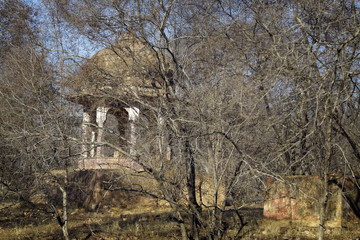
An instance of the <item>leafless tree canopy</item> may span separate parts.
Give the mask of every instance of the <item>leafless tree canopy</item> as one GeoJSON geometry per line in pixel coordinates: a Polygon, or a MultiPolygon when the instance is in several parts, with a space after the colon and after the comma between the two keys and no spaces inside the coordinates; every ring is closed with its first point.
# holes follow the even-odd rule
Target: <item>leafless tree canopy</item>
{"type": "MultiPolygon", "coordinates": [[[[125,107],[136,106],[140,111],[135,155],[129,151],[131,142],[122,127],[108,121],[104,128],[105,134],[103,145],[111,152],[117,151],[141,165],[148,177],[157,182],[159,189],[141,189],[141,191],[169,202],[182,229],[183,239],[199,239],[203,235],[210,239],[220,239],[225,236],[227,228],[223,215],[227,204],[236,209],[262,198],[263,182],[266,177],[281,178],[286,175],[319,175],[323,179],[324,189],[322,203],[325,210],[328,197],[327,187],[330,174],[358,176],[360,159],[359,84],[359,2],[354,0],[340,1],[273,1],[241,0],[237,1],[183,0],[150,1],[146,0],[115,1],[46,0],[32,6],[26,1],[2,1],[0,3],[0,82],[0,90],[1,182],[7,189],[25,196],[27,187],[23,182],[32,183],[41,176],[48,176],[55,169],[75,169],[77,158],[81,156],[81,114],[79,102],[84,105],[85,100],[73,96],[87,95],[87,99],[98,99],[94,104],[107,104],[125,107]],[[84,58],[83,52],[94,52],[93,46],[106,47],[89,59],[84,58]],[[87,44],[75,45],[82,38],[87,44]]],[[[125,112],[110,112],[113,118],[125,119],[125,112]]],[[[319,239],[323,239],[324,216],[319,231],[319,239]]]]}

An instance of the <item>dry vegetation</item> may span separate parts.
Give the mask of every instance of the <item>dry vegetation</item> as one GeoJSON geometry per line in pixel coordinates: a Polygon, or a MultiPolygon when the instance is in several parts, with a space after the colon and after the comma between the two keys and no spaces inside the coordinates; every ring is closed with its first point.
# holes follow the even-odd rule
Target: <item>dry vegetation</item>
{"type": "MultiPolygon", "coordinates": [[[[91,232],[90,238],[175,238],[184,240],[262,238],[264,232],[273,238],[301,238],[300,233],[313,237],[314,229],[288,229],[274,222],[245,224],[247,213],[240,208],[263,200],[266,178],[282,179],[290,175],[314,175],[320,178],[318,200],[320,221],[317,238],[322,240],[329,234],[340,232],[339,238],[348,230],[357,237],[351,228],[326,232],[326,210],[330,197],[331,175],[359,177],[360,164],[360,2],[353,0],[70,0],[0,0],[0,203],[12,205],[0,209],[2,238],[29,238],[85,238],[91,232]],[[90,174],[84,181],[73,178],[82,162],[94,156],[98,157],[111,156],[115,153],[140,168],[114,174],[110,170],[103,175],[90,174]],[[167,209],[143,205],[140,197],[127,198],[123,192],[112,202],[99,204],[107,191],[108,196],[121,190],[150,196],[167,209]],[[234,219],[227,215],[229,207],[238,211],[234,219]]],[[[358,198],[353,207],[360,209],[358,198]]]]}
{"type": "MultiPolygon", "coordinates": [[[[89,239],[120,240],[131,239],[136,240],[147,239],[152,240],[181,239],[181,234],[177,223],[172,220],[170,208],[153,206],[141,207],[142,203],[132,206],[128,206],[126,209],[117,207],[105,207],[97,212],[87,212],[83,209],[73,209],[70,214],[69,232],[73,239],[89,239]]],[[[1,215],[0,220],[1,225],[0,232],[0,239],[8,240],[17,239],[62,239],[62,234],[55,219],[50,215],[41,211],[33,211],[27,208],[18,204],[10,207],[1,215]]],[[[288,222],[265,220],[259,219],[259,214],[262,210],[257,208],[253,209],[252,208],[241,211],[248,223],[241,235],[242,239],[249,240],[268,240],[273,239],[286,240],[307,240],[316,239],[318,229],[313,227],[289,226],[288,222]]],[[[346,229],[332,228],[326,230],[325,235],[326,239],[343,240],[355,240],[360,236],[359,223],[349,223],[346,229]]]]}

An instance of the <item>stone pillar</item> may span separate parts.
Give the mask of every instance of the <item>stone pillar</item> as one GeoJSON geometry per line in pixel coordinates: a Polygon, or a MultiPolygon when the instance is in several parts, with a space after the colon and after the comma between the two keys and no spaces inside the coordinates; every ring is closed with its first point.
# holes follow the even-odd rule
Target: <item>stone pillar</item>
{"type": "Polygon", "coordinates": [[[91,158],[95,157],[95,144],[96,134],[93,130],[91,133],[91,145],[90,156],[91,158]]]}
{"type": "MultiPolygon", "coordinates": [[[[104,107],[98,107],[96,111],[96,121],[98,126],[97,143],[100,144],[102,143],[103,139],[103,135],[104,131],[103,127],[106,120],[107,113],[109,109],[110,108],[104,107]]],[[[96,157],[103,157],[104,155],[104,146],[101,145],[96,147],[96,157]]]]}
{"type": "Polygon", "coordinates": [[[135,151],[136,141],[136,122],[138,121],[139,115],[139,109],[135,107],[131,107],[129,108],[125,108],[128,113],[128,118],[130,126],[130,154],[132,155],[136,155],[136,149],[135,151]]]}
{"type": "Polygon", "coordinates": [[[88,158],[88,146],[87,142],[89,141],[89,127],[90,119],[90,115],[84,108],[83,112],[82,127],[82,156],[79,162],[78,168],[83,169],[85,168],[85,159],[88,158]]]}

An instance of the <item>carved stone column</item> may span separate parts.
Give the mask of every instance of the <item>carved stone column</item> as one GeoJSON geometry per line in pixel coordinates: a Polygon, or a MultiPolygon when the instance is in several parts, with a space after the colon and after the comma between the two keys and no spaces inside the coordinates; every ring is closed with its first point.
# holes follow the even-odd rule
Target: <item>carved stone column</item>
{"type": "Polygon", "coordinates": [[[131,107],[129,108],[125,108],[128,113],[128,119],[130,126],[130,154],[132,155],[136,155],[136,149],[135,151],[136,141],[136,137],[137,139],[136,132],[136,124],[138,120],[139,116],[139,109],[135,107],[131,107]]]}
{"type": "Polygon", "coordinates": [[[104,126],[109,108],[105,107],[98,107],[96,111],[96,122],[98,126],[97,143],[100,144],[100,145],[96,147],[96,157],[103,157],[104,155],[104,146],[101,145],[101,144],[103,140],[104,126]]]}
{"type": "Polygon", "coordinates": [[[90,157],[93,158],[95,157],[95,145],[96,133],[97,132],[93,131],[91,133],[91,144],[90,157]]]}
{"type": "Polygon", "coordinates": [[[84,169],[85,167],[85,159],[88,158],[88,151],[89,151],[87,142],[89,141],[89,127],[90,119],[90,115],[84,108],[83,112],[82,125],[82,156],[79,162],[78,166],[80,169],[84,169]]]}

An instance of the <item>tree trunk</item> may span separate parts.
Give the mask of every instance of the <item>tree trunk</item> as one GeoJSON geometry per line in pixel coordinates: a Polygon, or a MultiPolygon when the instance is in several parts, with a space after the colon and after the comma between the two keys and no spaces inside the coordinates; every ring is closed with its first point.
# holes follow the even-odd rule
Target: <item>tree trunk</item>
{"type": "Polygon", "coordinates": [[[328,201],[328,190],[329,184],[328,185],[329,176],[329,171],[330,161],[332,149],[331,143],[332,125],[332,119],[331,114],[328,114],[328,119],[326,129],[325,149],[326,149],[325,157],[324,162],[323,174],[322,178],[323,182],[323,189],[322,196],[320,202],[320,218],[319,229],[318,240],[323,240],[324,238],[325,229],[326,217],[326,209],[328,201]]]}
{"type": "MultiPolygon", "coordinates": [[[[187,187],[189,198],[190,203],[196,211],[200,212],[200,207],[197,202],[196,199],[196,188],[195,181],[196,177],[195,164],[194,160],[190,146],[190,144],[188,140],[186,140],[185,145],[185,150],[187,154],[186,159],[187,157],[187,187]]],[[[199,238],[198,227],[198,223],[199,223],[197,219],[196,212],[192,211],[191,222],[191,234],[190,239],[193,239],[198,240],[199,238]]]]}
{"type": "Polygon", "coordinates": [[[60,186],[62,185],[59,183],[58,184],[59,188],[62,193],[62,215],[60,216],[55,208],[54,208],[58,222],[61,227],[63,234],[65,240],[69,240],[70,239],[68,231],[68,216],[67,209],[68,211],[67,205],[68,207],[67,195],[68,175],[68,164],[67,160],[65,160],[66,162],[65,167],[64,186],[60,186]]]}
{"type": "Polygon", "coordinates": [[[189,240],[183,218],[182,218],[181,214],[178,209],[178,206],[174,205],[175,204],[170,204],[174,212],[174,215],[178,223],[179,223],[180,229],[182,240],[189,240]]]}
{"type": "Polygon", "coordinates": [[[68,222],[67,207],[67,193],[65,189],[62,191],[63,197],[63,221],[62,230],[65,240],[69,240],[68,226],[68,222]]]}
{"type": "Polygon", "coordinates": [[[328,199],[328,175],[326,174],[323,179],[323,183],[324,189],[323,187],[322,197],[320,203],[320,216],[319,231],[318,240],[323,240],[324,238],[325,229],[326,217],[326,210],[328,199]]]}

